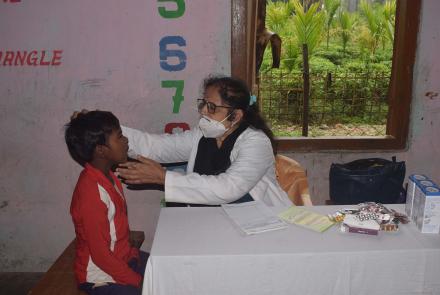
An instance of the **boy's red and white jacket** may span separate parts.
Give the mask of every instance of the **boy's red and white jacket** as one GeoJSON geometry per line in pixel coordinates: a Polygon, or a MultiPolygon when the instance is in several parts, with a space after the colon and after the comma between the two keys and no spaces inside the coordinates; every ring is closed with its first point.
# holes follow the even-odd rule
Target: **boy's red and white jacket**
{"type": "Polygon", "coordinates": [[[141,276],[132,270],[127,264],[130,259],[139,256],[138,250],[129,245],[129,228],[126,203],[123,194],[121,183],[114,174],[110,172],[115,184],[115,186],[98,170],[87,163],[80,175],[73,194],[70,210],[75,228],[76,236],[76,255],[74,268],[78,284],[87,282],[92,283],[101,283],[110,282],[127,285],[140,286],[141,276]]]}

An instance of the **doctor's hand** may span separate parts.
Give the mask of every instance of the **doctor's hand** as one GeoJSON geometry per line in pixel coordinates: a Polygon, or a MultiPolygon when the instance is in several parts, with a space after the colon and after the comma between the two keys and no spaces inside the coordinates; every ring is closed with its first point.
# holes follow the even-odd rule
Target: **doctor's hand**
{"type": "Polygon", "coordinates": [[[119,165],[119,166],[116,170],[121,178],[124,180],[124,183],[131,184],[147,184],[151,183],[160,184],[164,184],[166,171],[160,164],[150,159],[138,155],[137,160],[140,162],[127,162],[119,165]]]}

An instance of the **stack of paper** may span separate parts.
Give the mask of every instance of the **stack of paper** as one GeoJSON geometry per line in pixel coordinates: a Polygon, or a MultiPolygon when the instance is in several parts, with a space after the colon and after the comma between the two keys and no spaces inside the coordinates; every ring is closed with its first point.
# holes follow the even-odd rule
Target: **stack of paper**
{"type": "Polygon", "coordinates": [[[222,205],[223,209],[228,216],[244,233],[249,234],[255,234],[263,232],[281,229],[287,227],[286,223],[275,215],[264,203],[257,201],[248,202],[236,204],[228,204],[222,205]]]}
{"type": "Polygon", "coordinates": [[[313,212],[307,210],[301,207],[293,206],[287,210],[279,214],[279,217],[288,222],[294,224],[299,225],[317,232],[322,232],[326,230],[334,224],[327,216],[323,215],[313,212]]]}

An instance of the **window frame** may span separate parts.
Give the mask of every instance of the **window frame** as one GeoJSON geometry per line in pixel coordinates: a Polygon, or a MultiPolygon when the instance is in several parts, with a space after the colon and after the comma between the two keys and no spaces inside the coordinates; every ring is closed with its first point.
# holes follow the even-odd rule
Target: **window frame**
{"type": "MultiPolygon", "coordinates": [[[[370,136],[348,137],[341,136],[321,137],[276,137],[278,151],[305,151],[340,150],[406,150],[409,130],[411,100],[413,95],[412,90],[413,74],[417,45],[417,39],[421,6],[421,0],[396,0],[396,19],[392,66],[389,96],[389,111],[385,136],[370,136]]],[[[232,0],[231,13],[231,73],[233,77],[241,78],[255,89],[255,37],[256,29],[257,1],[253,0],[232,0]]]]}

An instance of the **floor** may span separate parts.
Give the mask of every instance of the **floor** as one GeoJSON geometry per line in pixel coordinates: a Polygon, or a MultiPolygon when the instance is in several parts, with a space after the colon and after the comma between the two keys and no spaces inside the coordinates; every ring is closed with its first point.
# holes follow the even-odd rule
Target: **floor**
{"type": "Polygon", "coordinates": [[[36,272],[0,272],[0,293],[6,295],[26,295],[31,288],[40,280],[44,273],[36,272]]]}

